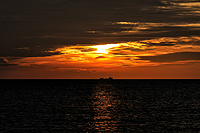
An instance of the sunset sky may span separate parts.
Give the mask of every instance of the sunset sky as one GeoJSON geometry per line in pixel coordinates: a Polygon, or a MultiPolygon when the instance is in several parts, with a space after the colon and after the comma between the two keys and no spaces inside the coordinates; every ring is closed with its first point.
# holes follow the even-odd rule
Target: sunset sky
{"type": "Polygon", "coordinates": [[[50,79],[94,79],[102,77],[106,78],[111,76],[115,79],[200,79],[200,4],[199,0],[97,0],[18,0],[5,0],[0,2],[0,78],[3,79],[50,79]]]}

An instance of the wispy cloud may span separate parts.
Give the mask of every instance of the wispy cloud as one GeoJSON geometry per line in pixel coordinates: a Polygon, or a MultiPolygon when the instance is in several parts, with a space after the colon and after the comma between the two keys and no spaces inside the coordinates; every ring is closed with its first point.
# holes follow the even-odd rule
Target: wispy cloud
{"type": "Polygon", "coordinates": [[[175,53],[172,53],[160,55],[152,56],[137,56],[141,59],[138,60],[150,60],[152,62],[173,62],[178,61],[193,60],[200,60],[200,52],[179,52],[175,53]]]}
{"type": "Polygon", "coordinates": [[[0,67],[14,66],[17,66],[18,64],[11,63],[7,60],[9,59],[4,58],[0,58],[0,67]]]}
{"type": "Polygon", "coordinates": [[[197,0],[187,0],[183,1],[179,0],[162,0],[162,1],[164,5],[162,6],[158,6],[158,10],[159,9],[162,11],[167,12],[175,16],[180,16],[184,17],[189,16],[200,16],[200,11],[199,6],[200,8],[200,2],[197,0]]]}
{"type": "Polygon", "coordinates": [[[58,52],[51,51],[55,48],[41,47],[19,47],[17,48],[13,48],[9,49],[9,52],[6,52],[6,49],[1,49],[2,51],[0,54],[0,56],[5,57],[42,57],[56,55],[61,54],[57,51],[58,52]]]}
{"type": "MultiPolygon", "coordinates": [[[[174,31],[176,34],[176,36],[181,35],[182,37],[183,33],[188,36],[187,32],[190,31],[200,30],[200,23],[190,23],[186,22],[170,23],[169,22],[165,23],[156,23],[150,22],[152,23],[146,22],[111,22],[113,23],[108,23],[104,29],[93,30],[91,31],[87,31],[87,33],[91,34],[117,36],[133,35],[142,36],[144,35],[149,36],[158,36],[164,34],[170,36],[174,36],[174,31]],[[176,31],[178,30],[179,32],[176,31]],[[183,32],[180,32],[181,31],[183,32]]],[[[192,33],[195,34],[195,33],[196,32],[192,33]]]]}

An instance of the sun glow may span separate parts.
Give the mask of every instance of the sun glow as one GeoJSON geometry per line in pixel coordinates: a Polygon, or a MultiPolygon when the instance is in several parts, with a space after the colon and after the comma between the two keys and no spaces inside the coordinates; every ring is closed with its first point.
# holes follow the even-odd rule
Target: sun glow
{"type": "Polygon", "coordinates": [[[102,54],[108,54],[110,48],[117,47],[120,45],[118,44],[108,44],[104,45],[99,45],[93,46],[91,47],[98,49],[95,51],[94,52],[102,54]]]}
{"type": "MultiPolygon", "coordinates": [[[[168,38],[164,37],[164,38],[145,40],[138,42],[128,42],[112,44],[100,44],[96,45],[86,44],[83,45],[79,44],[72,46],[68,46],[61,48],[59,48],[54,51],[49,52],[57,52],[62,53],[54,56],[55,62],[54,60],[54,64],[62,64],[62,69],[71,69],[71,67],[78,70],[76,71],[82,71],[86,69],[90,72],[98,71],[102,70],[101,68],[107,69],[120,67],[127,68],[143,66],[156,66],[170,64],[180,64],[180,60],[179,62],[174,59],[168,61],[167,56],[171,57],[177,53],[180,54],[186,52],[199,52],[200,48],[198,45],[194,46],[190,44],[186,44],[182,45],[175,42],[190,42],[191,39],[200,40],[198,37],[192,38],[181,37],[179,38],[168,38]],[[163,61],[159,58],[163,57],[163,61]],[[66,66],[67,68],[63,67],[66,66]],[[190,48],[193,47],[193,49],[190,48]]],[[[181,58],[185,59],[185,57],[178,57],[178,59],[181,58]]],[[[49,64],[49,61],[44,63],[49,64]]],[[[26,62],[25,60],[20,62],[26,62]]],[[[21,63],[23,65],[27,65],[22,63],[21,63]]]]}
{"type": "MultiPolygon", "coordinates": [[[[12,57],[5,58],[0,56],[0,68],[7,66],[10,68],[13,67],[19,67],[19,74],[24,69],[25,74],[31,70],[32,70],[29,78],[33,78],[37,76],[37,72],[43,74],[45,78],[49,78],[49,74],[52,74],[52,77],[59,78],[85,78],[89,75],[90,76],[86,78],[97,78],[112,75],[120,77],[124,75],[124,77],[133,78],[152,78],[153,75],[157,75],[153,78],[163,78],[162,75],[167,75],[167,78],[171,78],[174,75],[180,75],[176,78],[181,78],[181,75],[183,75],[183,77],[188,74],[185,70],[190,70],[194,76],[194,78],[198,78],[196,75],[200,74],[200,66],[199,64],[200,60],[199,56],[200,50],[200,44],[199,46],[200,36],[196,36],[192,37],[169,37],[155,38],[147,40],[143,40],[132,42],[123,42],[114,44],[84,44],[68,45],[47,51],[46,52],[52,56],[36,57],[31,57],[12,59],[12,57]],[[169,71],[173,70],[172,75],[167,73],[168,69],[169,71]],[[186,66],[183,69],[182,66],[186,66]]],[[[26,49],[22,47],[21,49],[26,49]]]]}

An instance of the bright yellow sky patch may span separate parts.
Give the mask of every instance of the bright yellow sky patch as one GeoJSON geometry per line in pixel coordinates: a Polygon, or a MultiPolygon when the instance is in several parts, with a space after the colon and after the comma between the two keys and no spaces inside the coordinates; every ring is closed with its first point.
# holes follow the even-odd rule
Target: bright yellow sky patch
{"type": "Polygon", "coordinates": [[[91,47],[98,49],[95,51],[93,52],[104,54],[108,54],[110,48],[117,47],[121,45],[119,44],[108,44],[104,45],[99,45],[93,46],[91,47]]]}

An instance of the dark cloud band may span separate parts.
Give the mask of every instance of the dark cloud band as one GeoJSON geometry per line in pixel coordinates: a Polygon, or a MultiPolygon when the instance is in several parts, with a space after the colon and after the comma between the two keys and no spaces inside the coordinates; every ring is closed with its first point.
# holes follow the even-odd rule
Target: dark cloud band
{"type": "Polygon", "coordinates": [[[200,60],[200,52],[176,52],[178,53],[173,53],[161,55],[155,56],[139,56],[140,59],[138,60],[150,60],[152,62],[173,62],[178,61],[193,60],[200,60]]]}

